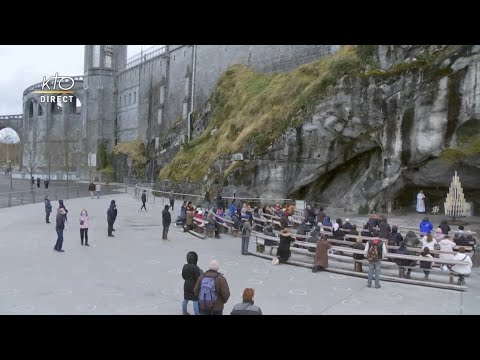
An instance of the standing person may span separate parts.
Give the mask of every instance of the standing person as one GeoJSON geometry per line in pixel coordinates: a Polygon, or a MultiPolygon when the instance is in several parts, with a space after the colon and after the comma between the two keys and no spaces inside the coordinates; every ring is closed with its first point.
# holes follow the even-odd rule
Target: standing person
{"type": "Polygon", "coordinates": [[[184,231],[188,231],[193,230],[193,220],[195,216],[195,212],[193,207],[194,206],[190,205],[186,213],[186,226],[184,229],[184,231]]]}
{"type": "Polygon", "coordinates": [[[46,223],[50,223],[49,218],[50,214],[52,211],[52,206],[50,200],[48,199],[48,195],[46,195],[44,200],[45,204],[46,219],[46,223]]]}
{"type": "Polygon", "coordinates": [[[67,217],[68,211],[65,206],[63,200],[59,200],[59,207],[60,209],[64,209],[65,213],[64,215],[66,223],[67,221],[68,223],[68,219],[67,217]]]}
{"type": "Polygon", "coordinates": [[[114,237],[114,235],[112,233],[113,229],[113,225],[116,219],[118,212],[117,212],[115,200],[111,200],[111,203],[109,208],[107,211],[108,234],[108,237],[114,237]]]}
{"type": "Polygon", "coordinates": [[[31,178],[32,189],[33,187],[34,183],[35,185],[35,180],[33,176],[31,178]]]}
{"type": "Polygon", "coordinates": [[[88,241],[88,237],[89,219],[88,214],[86,209],[83,209],[80,214],[79,223],[80,221],[80,231],[81,245],[84,245],[84,237],[85,239],[85,246],[89,246],[88,241]]]}
{"type": "Polygon", "coordinates": [[[206,209],[209,210],[211,209],[211,201],[210,196],[208,190],[205,194],[204,202],[205,204],[206,209]]]}
{"type": "Polygon", "coordinates": [[[94,193],[96,189],[96,187],[93,181],[89,184],[88,191],[89,191],[91,195],[91,199],[95,198],[94,197],[94,193]]]}
{"type": "Polygon", "coordinates": [[[47,178],[44,182],[44,188],[47,190],[49,186],[49,181],[47,178]]]}
{"type": "Polygon", "coordinates": [[[201,315],[222,315],[223,313],[224,305],[228,300],[230,296],[230,292],[227,280],[225,278],[222,274],[218,272],[219,268],[219,264],[217,260],[211,260],[209,264],[209,270],[198,278],[194,288],[194,295],[198,297],[201,315]]]}
{"type": "Polygon", "coordinates": [[[145,205],[147,200],[146,190],[143,190],[143,192],[141,196],[141,200],[143,205],[142,206],[140,210],[145,209],[146,212],[147,210],[145,205]]]}
{"type": "Polygon", "coordinates": [[[367,287],[371,288],[372,284],[372,277],[375,271],[375,288],[381,288],[380,281],[381,261],[387,252],[386,247],[384,242],[378,238],[374,238],[368,241],[365,248],[365,255],[369,263],[369,269],[368,276],[367,287]]]}
{"type": "Polygon", "coordinates": [[[101,190],[101,186],[99,183],[95,185],[95,188],[97,199],[100,199],[101,190]]]}
{"type": "Polygon", "coordinates": [[[417,195],[417,200],[416,211],[419,213],[424,213],[426,212],[425,205],[425,201],[426,197],[423,192],[423,190],[421,190],[417,195]]]}
{"type": "Polygon", "coordinates": [[[243,222],[242,229],[242,239],[241,254],[244,255],[248,255],[249,242],[251,234],[252,228],[251,224],[250,223],[247,218],[242,218],[242,224],[243,222]]]}
{"type": "Polygon", "coordinates": [[[54,248],[57,252],[64,252],[64,250],[62,250],[63,240],[63,233],[65,226],[65,217],[66,213],[64,208],[59,208],[57,212],[56,220],[56,224],[57,240],[55,245],[54,248]]]}
{"type": "Polygon", "coordinates": [[[40,187],[40,181],[41,183],[40,177],[37,177],[37,181],[36,179],[37,185],[38,190],[40,187]]]}
{"type": "Polygon", "coordinates": [[[332,247],[330,243],[327,241],[327,237],[326,235],[322,235],[320,239],[317,241],[316,248],[316,252],[314,260],[314,266],[312,270],[312,272],[316,273],[316,272],[325,270],[328,266],[328,250],[332,247]]]}
{"type": "Polygon", "coordinates": [[[262,315],[262,312],[259,306],[254,305],[253,297],[255,292],[253,288],[247,288],[243,290],[242,299],[242,303],[236,304],[233,309],[230,315],[262,315]]]}
{"type": "Polygon", "coordinates": [[[187,214],[187,203],[188,202],[184,201],[181,207],[180,218],[183,226],[184,224],[185,226],[187,214]]]}
{"type": "Polygon", "coordinates": [[[280,263],[285,263],[287,262],[291,255],[290,247],[291,243],[295,241],[295,240],[291,235],[288,229],[289,228],[285,228],[280,235],[280,239],[279,246],[277,250],[277,254],[279,262],[280,263]]]}
{"type": "Polygon", "coordinates": [[[170,204],[170,208],[171,206],[172,211],[174,211],[174,203],[175,201],[174,196],[172,191],[170,194],[170,200],[169,198],[170,204]]]}
{"type": "Polygon", "coordinates": [[[197,281],[203,272],[197,265],[198,259],[198,254],[192,251],[186,254],[187,264],[184,265],[182,271],[182,277],[185,281],[184,282],[184,299],[182,303],[182,315],[190,315],[187,310],[188,302],[191,301],[193,302],[193,307],[195,315],[200,315],[199,309],[198,296],[195,296],[194,292],[194,288],[197,281]]]}
{"type": "Polygon", "coordinates": [[[167,237],[168,232],[170,224],[171,224],[171,215],[169,211],[169,205],[165,205],[165,207],[163,211],[162,212],[162,218],[163,232],[162,239],[164,240],[168,240],[167,237]]]}

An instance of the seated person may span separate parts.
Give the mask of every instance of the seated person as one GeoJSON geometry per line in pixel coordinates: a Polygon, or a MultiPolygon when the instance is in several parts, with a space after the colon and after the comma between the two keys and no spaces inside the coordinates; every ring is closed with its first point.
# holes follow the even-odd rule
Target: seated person
{"type": "MultiPolygon", "coordinates": [[[[265,227],[264,232],[263,230],[264,235],[273,237],[277,238],[276,234],[274,233],[271,225],[269,225],[265,227]]],[[[278,245],[278,242],[271,240],[266,239],[264,240],[264,244],[265,246],[269,246],[271,247],[270,251],[270,255],[272,255],[273,249],[273,247],[278,245]]]]}
{"type": "MultiPolygon", "coordinates": [[[[352,248],[359,250],[363,250],[365,249],[365,245],[364,245],[362,240],[361,239],[357,239],[355,243],[355,244],[352,245],[352,248]]],[[[355,265],[355,271],[358,272],[363,272],[362,265],[362,263],[360,262],[356,262],[355,265]]],[[[356,260],[363,260],[364,258],[364,254],[353,254],[353,258],[356,260]]]]}
{"type": "Polygon", "coordinates": [[[458,285],[464,285],[465,283],[465,277],[470,275],[471,273],[472,266],[473,264],[471,258],[465,252],[465,250],[463,246],[458,249],[458,253],[454,256],[453,261],[463,261],[467,263],[468,264],[457,264],[453,266],[451,270],[459,276],[458,285]]]}
{"type": "MultiPolygon", "coordinates": [[[[415,265],[415,261],[406,259],[394,259],[394,262],[401,267],[411,267],[415,265]]],[[[397,250],[398,255],[399,254],[406,255],[411,255],[411,253],[407,248],[407,243],[406,241],[402,241],[399,246],[401,247],[397,250]]],[[[409,268],[405,277],[408,279],[412,276],[410,276],[411,272],[411,268],[409,268]]]]}

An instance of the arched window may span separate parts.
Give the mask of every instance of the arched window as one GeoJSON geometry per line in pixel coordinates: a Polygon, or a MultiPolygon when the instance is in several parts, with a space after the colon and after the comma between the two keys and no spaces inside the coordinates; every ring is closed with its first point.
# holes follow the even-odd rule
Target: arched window
{"type": "Polygon", "coordinates": [[[38,106],[38,115],[41,116],[42,116],[43,112],[42,107],[39,103],[38,106]]]}
{"type": "Polygon", "coordinates": [[[129,93],[129,106],[131,103],[131,93],[129,93]]]}
{"type": "Polygon", "coordinates": [[[136,92],[134,92],[134,103],[136,103],[136,92]]]}

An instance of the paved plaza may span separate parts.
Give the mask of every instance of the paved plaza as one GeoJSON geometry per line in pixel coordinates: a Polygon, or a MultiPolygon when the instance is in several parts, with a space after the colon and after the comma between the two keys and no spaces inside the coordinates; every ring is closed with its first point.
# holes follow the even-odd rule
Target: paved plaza
{"type": "MultiPolygon", "coordinates": [[[[240,256],[240,239],[225,234],[219,239],[212,238],[200,239],[171,226],[168,241],[161,240],[161,223],[162,199],[147,205],[148,212],[139,212],[141,204],[130,194],[107,195],[99,199],[84,198],[65,200],[69,222],[64,233],[64,254],[52,251],[56,240],[55,223],[45,224],[43,203],[0,209],[0,314],[145,314],[180,315],[183,296],[183,281],[181,271],[187,251],[196,251],[199,256],[199,266],[205,271],[210,258],[220,260],[220,272],[224,273],[231,289],[231,297],[225,307],[224,314],[229,314],[235,303],[240,302],[243,289],[250,286],[256,288],[255,301],[265,314],[306,315],[365,314],[480,314],[480,284],[478,267],[467,281],[469,289],[466,293],[383,281],[381,289],[367,288],[365,279],[330,273],[312,273],[309,269],[287,265],[272,266],[270,261],[253,256],[240,256]],[[80,246],[78,217],[82,208],[86,208],[90,214],[89,247],[80,246]],[[118,207],[115,238],[107,237],[106,212],[111,199],[115,199],[118,207]]],[[[172,220],[177,218],[181,204],[177,200],[172,220]]],[[[58,201],[51,201],[55,211],[58,206],[58,201]]],[[[254,250],[253,238],[249,249],[254,250]]]]}

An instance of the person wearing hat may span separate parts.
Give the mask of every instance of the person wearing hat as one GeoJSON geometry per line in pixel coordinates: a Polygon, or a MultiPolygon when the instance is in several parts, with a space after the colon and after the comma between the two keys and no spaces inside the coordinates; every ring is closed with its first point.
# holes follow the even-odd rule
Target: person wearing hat
{"type": "Polygon", "coordinates": [[[57,212],[56,221],[56,225],[57,239],[56,243],[54,247],[54,250],[58,252],[64,252],[64,250],[62,250],[63,240],[63,233],[65,226],[65,215],[66,213],[64,208],[59,208],[57,212]]]}
{"type": "Polygon", "coordinates": [[[244,255],[248,255],[249,242],[252,229],[252,227],[248,219],[246,218],[242,218],[242,237],[241,254],[244,255]]]}
{"type": "Polygon", "coordinates": [[[279,246],[277,250],[277,254],[279,262],[283,263],[287,262],[291,255],[291,251],[290,248],[291,242],[294,242],[295,240],[290,233],[288,228],[284,228],[280,235],[280,239],[279,246]]]}
{"type": "Polygon", "coordinates": [[[169,211],[170,206],[169,205],[165,205],[165,207],[163,211],[162,212],[162,217],[163,233],[162,238],[163,240],[167,240],[167,236],[170,224],[171,224],[171,215],[169,211]]]}
{"type": "Polygon", "coordinates": [[[316,251],[314,261],[314,266],[312,270],[312,272],[317,273],[315,272],[321,271],[327,268],[328,266],[328,251],[331,247],[331,244],[327,241],[327,237],[326,235],[322,235],[320,239],[317,241],[316,246],[316,251]]]}
{"type": "Polygon", "coordinates": [[[108,237],[114,237],[114,235],[112,233],[113,229],[113,225],[116,220],[117,215],[118,213],[117,212],[115,200],[111,200],[111,203],[109,208],[107,211],[108,234],[108,237]]]}

